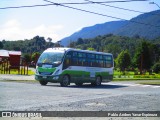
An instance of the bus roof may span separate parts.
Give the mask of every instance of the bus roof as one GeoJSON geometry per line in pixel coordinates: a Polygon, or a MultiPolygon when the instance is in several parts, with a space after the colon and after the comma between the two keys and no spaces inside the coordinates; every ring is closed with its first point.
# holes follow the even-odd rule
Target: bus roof
{"type": "Polygon", "coordinates": [[[63,52],[67,51],[65,52],[70,51],[75,51],[80,52],[91,53],[102,54],[109,55],[113,55],[110,53],[99,52],[95,51],[83,50],[71,48],[61,47],[56,47],[54,48],[49,48],[44,51],[45,52],[51,52],[55,51],[59,52],[63,52]]]}

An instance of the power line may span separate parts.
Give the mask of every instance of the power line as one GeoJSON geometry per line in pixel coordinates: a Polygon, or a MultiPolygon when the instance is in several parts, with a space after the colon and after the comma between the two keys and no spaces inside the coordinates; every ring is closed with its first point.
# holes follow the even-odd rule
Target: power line
{"type": "Polygon", "coordinates": [[[108,3],[121,2],[131,2],[144,1],[150,1],[148,0],[125,0],[121,1],[110,1],[100,2],[96,2],[92,1],[92,3],[108,3]]]}
{"type": "MultiPolygon", "coordinates": [[[[142,1],[149,1],[147,0],[124,0],[120,1],[109,1],[95,2],[81,2],[77,3],[79,2],[71,3],[59,3],[62,4],[93,4],[98,3],[96,4],[110,3],[123,2],[129,2],[142,1]]],[[[45,4],[43,5],[34,5],[22,6],[18,6],[4,7],[0,8],[1,9],[12,9],[25,8],[39,7],[52,6],[57,4],[45,4]]]]}
{"type": "MultiPolygon", "coordinates": [[[[93,14],[107,17],[116,19],[126,21],[128,21],[128,20],[121,18],[107,15],[95,12],[81,9],[69,6],[58,3],[53,2],[46,0],[44,0],[44,1],[54,4],[58,6],[60,6],[72,9],[85,12],[93,14]]],[[[131,22],[144,25],[155,27],[160,28],[160,26],[157,26],[150,24],[145,23],[132,20],[129,20],[130,23],[131,22]]]]}
{"type": "Polygon", "coordinates": [[[10,7],[6,7],[0,8],[1,9],[12,9],[25,8],[37,7],[50,6],[55,4],[45,4],[43,5],[37,5],[25,6],[20,6],[10,7]]]}
{"type": "MultiPolygon", "coordinates": [[[[99,4],[105,6],[114,8],[124,10],[133,12],[142,13],[143,14],[148,12],[145,12],[134,10],[123,8],[114,6],[108,5],[102,3],[98,3],[93,1],[88,0],[84,0],[92,3],[99,4]]],[[[155,14],[151,13],[152,15],[156,15],[160,16],[159,14],[155,14]]]]}
{"type": "MultiPolygon", "coordinates": [[[[93,14],[102,16],[116,19],[121,20],[128,21],[128,20],[121,18],[116,17],[103,14],[91,11],[81,9],[65,5],[63,4],[85,4],[98,3],[102,3],[100,4],[104,3],[108,3],[111,2],[109,3],[114,2],[128,2],[143,1],[149,1],[147,0],[132,0],[118,1],[111,1],[97,2],[90,2],[76,3],[57,3],[46,0],[43,1],[50,2],[51,4],[38,5],[24,6],[11,7],[7,7],[1,8],[0,9],[13,9],[22,8],[35,7],[50,6],[52,5],[53,7],[53,5],[60,6],[76,10],[85,12],[93,14]]],[[[131,22],[141,24],[150,26],[155,27],[156,27],[160,28],[160,26],[157,26],[145,23],[135,21],[131,20],[129,21],[131,22]]]]}

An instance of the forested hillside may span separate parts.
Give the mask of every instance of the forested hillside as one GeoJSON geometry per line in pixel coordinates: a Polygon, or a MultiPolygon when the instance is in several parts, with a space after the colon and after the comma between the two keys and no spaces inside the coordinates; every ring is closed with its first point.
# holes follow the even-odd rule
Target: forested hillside
{"type": "Polygon", "coordinates": [[[51,42],[53,40],[50,38],[49,37],[46,41],[44,37],[36,36],[32,39],[28,40],[29,39],[24,40],[12,41],[8,41],[4,40],[1,42],[0,43],[0,49],[13,50],[17,51],[21,51],[24,54],[31,54],[35,52],[41,52],[45,50],[46,48],[53,47],[55,44],[51,42]]]}
{"type": "Polygon", "coordinates": [[[114,57],[116,58],[121,51],[124,50],[128,49],[131,55],[131,57],[133,57],[135,53],[136,48],[139,46],[142,41],[146,41],[150,43],[153,43],[153,44],[159,46],[160,48],[160,38],[158,38],[154,40],[151,42],[151,41],[147,39],[141,38],[139,36],[131,37],[119,36],[111,34],[107,34],[109,35],[100,36],[94,37],[96,38],[89,39],[85,39],[79,38],[76,42],[72,42],[69,46],[81,49],[85,49],[92,48],[97,51],[101,51],[113,53],[114,57]]]}
{"type": "Polygon", "coordinates": [[[134,21],[133,22],[129,22],[124,26],[114,32],[114,34],[120,35],[123,36],[127,36],[132,37],[136,35],[138,35],[145,38],[150,39],[154,39],[160,36],[160,10],[156,11],[155,11],[147,13],[140,15],[137,17],[130,20],[130,21],[134,21]],[[145,24],[138,24],[140,23],[144,23],[145,24]],[[139,22],[139,23],[135,23],[135,22],[139,22]]]}
{"type": "Polygon", "coordinates": [[[142,14],[128,21],[118,21],[108,22],[101,24],[97,24],[93,26],[83,28],[79,31],[72,34],[72,35],[65,38],[61,40],[61,44],[65,46],[67,46],[70,42],[75,41],[79,38],[93,38],[99,35],[112,34],[123,36],[133,37],[135,36],[139,36],[148,39],[152,40],[157,38],[160,37],[160,10],[156,10],[158,11],[149,12],[149,13],[142,14]]]}
{"type": "Polygon", "coordinates": [[[113,22],[108,22],[101,24],[97,24],[93,26],[83,28],[79,31],[74,33],[70,36],[62,39],[61,42],[61,44],[65,46],[69,44],[67,43],[73,42],[71,41],[75,41],[79,38],[93,38],[99,35],[103,35],[107,34],[112,33],[116,30],[120,28],[129,22],[125,21],[111,21],[113,22]]]}

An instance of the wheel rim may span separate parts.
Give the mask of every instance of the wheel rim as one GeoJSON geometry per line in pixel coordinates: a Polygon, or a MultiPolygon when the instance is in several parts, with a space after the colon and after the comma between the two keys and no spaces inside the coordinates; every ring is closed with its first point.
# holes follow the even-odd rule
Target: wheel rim
{"type": "Polygon", "coordinates": [[[97,86],[101,85],[101,78],[99,77],[97,77],[96,81],[96,85],[99,85],[97,86]]]}
{"type": "Polygon", "coordinates": [[[67,86],[69,82],[68,76],[64,76],[63,83],[64,86],[67,86]]]}

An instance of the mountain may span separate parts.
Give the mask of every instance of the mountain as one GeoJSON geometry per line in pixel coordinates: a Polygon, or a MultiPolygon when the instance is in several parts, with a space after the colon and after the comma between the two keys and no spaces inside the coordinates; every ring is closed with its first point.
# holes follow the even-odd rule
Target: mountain
{"type": "Polygon", "coordinates": [[[70,36],[62,39],[61,42],[61,44],[65,46],[69,44],[71,42],[75,41],[79,38],[93,38],[99,35],[103,35],[112,33],[116,30],[120,28],[129,22],[125,21],[111,21],[113,22],[108,22],[101,24],[97,24],[93,26],[83,28],[79,31],[74,33],[70,36]]]}
{"type": "Polygon", "coordinates": [[[143,14],[136,17],[132,19],[124,26],[119,29],[118,29],[113,33],[117,35],[132,37],[135,36],[139,35],[137,36],[143,37],[149,39],[154,39],[160,36],[160,10],[156,10],[158,11],[155,11],[143,14]],[[143,23],[145,24],[140,24],[143,23]],[[139,23],[136,23],[137,22],[139,23]]]}
{"type": "Polygon", "coordinates": [[[108,22],[101,24],[97,24],[93,26],[83,28],[79,31],[74,33],[70,36],[62,39],[61,42],[62,45],[66,46],[71,42],[75,41],[79,38],[93,38],[99,35],[112,34],[118,35],[131,37],[136,36],[143,37],[149,39],[154,39],[160,36],[160,10],[159,10],[151,12],[142,14],[128,21],[116,21],[108,22]]]}

